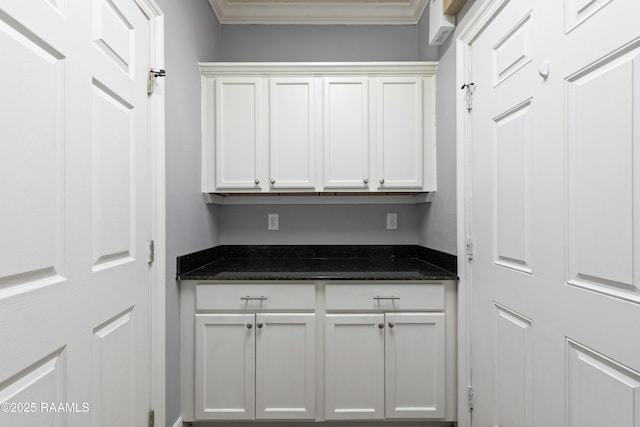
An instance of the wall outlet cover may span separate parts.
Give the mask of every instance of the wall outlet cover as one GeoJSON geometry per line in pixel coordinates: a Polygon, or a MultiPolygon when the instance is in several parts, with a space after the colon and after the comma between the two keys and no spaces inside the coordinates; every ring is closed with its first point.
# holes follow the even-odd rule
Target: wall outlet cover
{"type": "Polygon", "coordinates": [[[387,213],[387,229],[390,230],[396,230],[397,228],[397,213],[387,213]]]}
{"type": "Polygon", "coordinates": [[[279,214],[268,214],[268,230],[279,230],[279,214]]]}

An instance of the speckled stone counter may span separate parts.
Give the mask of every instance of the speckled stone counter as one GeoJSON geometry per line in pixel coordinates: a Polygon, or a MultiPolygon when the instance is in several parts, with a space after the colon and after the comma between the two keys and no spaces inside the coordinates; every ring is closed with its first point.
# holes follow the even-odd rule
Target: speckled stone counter
{"type": "Polygon", "coordinates": [[[177,262],[177,279],[182,280],[213,280],[236,281],[259,280],[447,280],[456,280],[456,257],[416,245],[278,245],[270,246],[248,245],[223,245],[178,257],[177,262]]]}

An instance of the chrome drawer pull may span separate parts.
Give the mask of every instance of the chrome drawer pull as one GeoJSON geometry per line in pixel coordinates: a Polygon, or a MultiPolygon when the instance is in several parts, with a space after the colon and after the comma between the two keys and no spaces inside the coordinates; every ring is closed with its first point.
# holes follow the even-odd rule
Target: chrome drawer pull
{"type": "Polygon", "coordinates": [[[262,296],[243,296],[245,297],[240,297],[241,300],[248,301],[254,300],[263,301],[268,299],[268,297],[262,296]]]}
{"type": "Polygon", "coordinates": [[[398,300],[401,298],[397,296],[374,296],[373,299],[376,300],[398,300]]]}

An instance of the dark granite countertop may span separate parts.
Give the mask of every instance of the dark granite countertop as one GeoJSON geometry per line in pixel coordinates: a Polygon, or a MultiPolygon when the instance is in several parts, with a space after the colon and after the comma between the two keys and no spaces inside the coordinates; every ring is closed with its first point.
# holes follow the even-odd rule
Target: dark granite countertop
{"type": "Polygon", "coordinates": [[[234,246],[224,245],[178,257],[177,276],[178,280],[230,280],[235,281],[250,280],[457,280],[455,256],[450,255],[415,245],[394,245],[388,246],[366,245],[343,246],[321,245],[234,246]]]}

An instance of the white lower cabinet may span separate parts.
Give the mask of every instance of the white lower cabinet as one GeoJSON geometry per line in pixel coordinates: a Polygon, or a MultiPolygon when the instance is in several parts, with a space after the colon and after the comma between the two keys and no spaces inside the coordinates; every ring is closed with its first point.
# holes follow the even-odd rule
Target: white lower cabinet
{"type": "Polygon", "coordinates": [[[315,419],[315,377],[316,373],[315,354],[315,314],[257,314],[256,347],[256,419],[315,419]]]}
{"type": "Polygon", "coordinates": [[[444,313],[386,313],[385,318],[385,382],[386,418],[443,418],[445,414],[445,322],[444,313]]]}
{"type": "Polygon", "coordinates": [[[384,329],[380,329],[379,325],[384,326],[384,314],[340,314],[336,315],[328,314],[325,321],[325,415],[328,420],[367,419],[384,419],[384,329]]]}
{"type": "Polygon", "coordinates": [[[195,359],[195,418],[202,420],[300,419],[315,419],[315,314],[280,314],[196,314],[195,359]]]}
{"type": "Polygon", "coordinates": [[[325,391],[326,419],[331,420],[380,419],[426,419],[430,418],[439,419],[444,417],[445,369],[445,342],[444,313],[387,313],[383,314],[327,314],[325,322],[325,391]]]}
{"type": "Polygon", "coordinates": [[[183,281],[181,285],[181,415],[184,422],[261,420],[266,427],[276,426],[285,421],[424,421],[428,426],[456,421],[456,309],[455,282],[365,282],[249,282],[241,284],[229,282],[183,281]]]}
{"type": "Polygon", "coordinates": [[[249,314],[236,314],[222,315],[196,315],[195,360],[195,400],[195,415],[197,419],[253,419],[255,410],[255,335],[254,331],[255,315],[249,314]]]}

